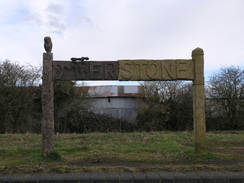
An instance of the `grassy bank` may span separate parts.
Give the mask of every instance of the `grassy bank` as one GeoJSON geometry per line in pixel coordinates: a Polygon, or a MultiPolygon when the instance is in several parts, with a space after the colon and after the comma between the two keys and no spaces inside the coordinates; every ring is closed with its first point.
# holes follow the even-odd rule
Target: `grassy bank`
{"type": "Polygon", "coordinates": [[[207,152],[201,155],[194,154],[194,138],[192,132],[156,132],[116,133],[101,133],[79,134],[60,134],[55,136],[55,151],[50,158],[43,160],[41,156],[41,135],[33,134],[4,134],[0,135],[0,174],[10,173],[56,172],[60,173],[69,172],[100,171],[156,171],[165,170],[169,171],[216,170],[244,171],[244,131],[236,131],[232,132],[215,132],[207,133],[207,140],[208,148],[207,152]]]}

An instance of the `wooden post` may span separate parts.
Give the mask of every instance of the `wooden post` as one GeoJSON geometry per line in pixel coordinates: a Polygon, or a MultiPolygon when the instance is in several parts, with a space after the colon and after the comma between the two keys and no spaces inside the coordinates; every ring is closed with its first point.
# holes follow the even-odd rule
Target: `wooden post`
{"type": "Polygon", "coordinates": [[[51,52],[52,47],[51,38],[49,37],[45,37],[44,39],[45,43],[44,46],[47,53],[43,53],[43,66],[42,87],[42,156],[45,157],[49,155],[54,149],[54,109],[53,100],[54,94],[53,90],[52,71],[52,67],[53,55],[51,52]]]}
{"type": "Polygon", "coordinates": [[[195,152],[198,153],[202,153],[206,151],[206,132],[205,111],[205,105],[204,76],[204,59],[203,57],[204,53],[202,49],[200,48],[196,48],[196,49],[192,51],[192,57],[194,64],[194,70],[193,91],[193,109],[194,127],[195,147],[195,152]]]}

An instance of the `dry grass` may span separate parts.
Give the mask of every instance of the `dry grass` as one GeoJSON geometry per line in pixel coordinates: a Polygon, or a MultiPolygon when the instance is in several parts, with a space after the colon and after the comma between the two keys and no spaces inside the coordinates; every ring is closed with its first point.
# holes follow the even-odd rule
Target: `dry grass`
{"type": "Polygon", "coordinates": [[[198,155],[194,153],[193,137],[192,132],[156,132],[116,133],[101,133],[79,134],[60,134],[55,136],[55,154],[51,158],[45,159],[41,159],[41,135],[37,134],[4,134],[0,135],[0,174],[9,173],[55,172],[64,173],[64,172],[109,171],[156,171],[163,170],[168,171],[217,170],[244,171],[244,150],[243,146],[244,142],[244,131],[234,132],[215,132],[207,133],[208,150],[205,154],[198,155]]]}

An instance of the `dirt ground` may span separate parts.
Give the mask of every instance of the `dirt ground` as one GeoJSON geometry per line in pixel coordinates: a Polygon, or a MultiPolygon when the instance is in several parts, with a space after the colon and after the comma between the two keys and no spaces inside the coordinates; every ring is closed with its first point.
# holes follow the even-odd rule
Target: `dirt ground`
{"type": "Polygon", "coordinates": [[[229,154],[231,155],[235,154],[238,159],[222,160],[217,160],[197,162],[178,162],[156,163],[152,163],[130,162],[110,162],[96,161],[79,164],[80,163],[71,163],[67,166],[74,166],[79,167],[83,169],[85,167],[87,171],[109,171],[107,172],[114,171],[129,171],[133,172],[156,171],[211,171],[232,171],[237,172],[244,171],[244,147],[237,147],[233,146],[225,147],[216,147],[212,146],[207,150],[212,152],[216,152],[227,155],[229,154]]]}

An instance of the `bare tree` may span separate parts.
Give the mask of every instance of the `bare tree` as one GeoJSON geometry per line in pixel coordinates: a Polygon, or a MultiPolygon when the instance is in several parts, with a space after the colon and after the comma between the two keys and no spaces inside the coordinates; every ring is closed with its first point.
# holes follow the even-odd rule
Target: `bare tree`
{"type": "Polygon", "coordinates": [[[2,87],[6,87],[25,86],[34,86],[39,84],[40,80],[41,72],[41,68],[37,68],[30,65],[25,66],[21,66],[17,63],[12,63],[8,60],[7,60],[0,62],[0,86],[2,87]]]}
{"type": "Polygon", "coordinates": [[[40,69],[30,66],[21,66],[16,63],[12,63],[8,60],[0,61],[0,122],[1,120],[0,129],[0,133],[11,132],[23,132],[28,130],[32,130],[32,126],[38,122],[36,119],[33,119],[34,111],[33,113],[34,107],[36,111],[37,105],[33,105],[36,91],[33,87],[38,85],[40,80],[40,69]]]}
{"type": "Polygon", "coordinates": [[[207,103],[208,115],[216,119],[211,123],[215,123],[223,130],[234,130],[243,129],[244,125],[244,85],[244,70],[239,67],[229,66],[231,67],[225,67],[221,68],[219,72],[213,75],[209,78],[207,94],[209,99],[210,99],[207,103]]]}

